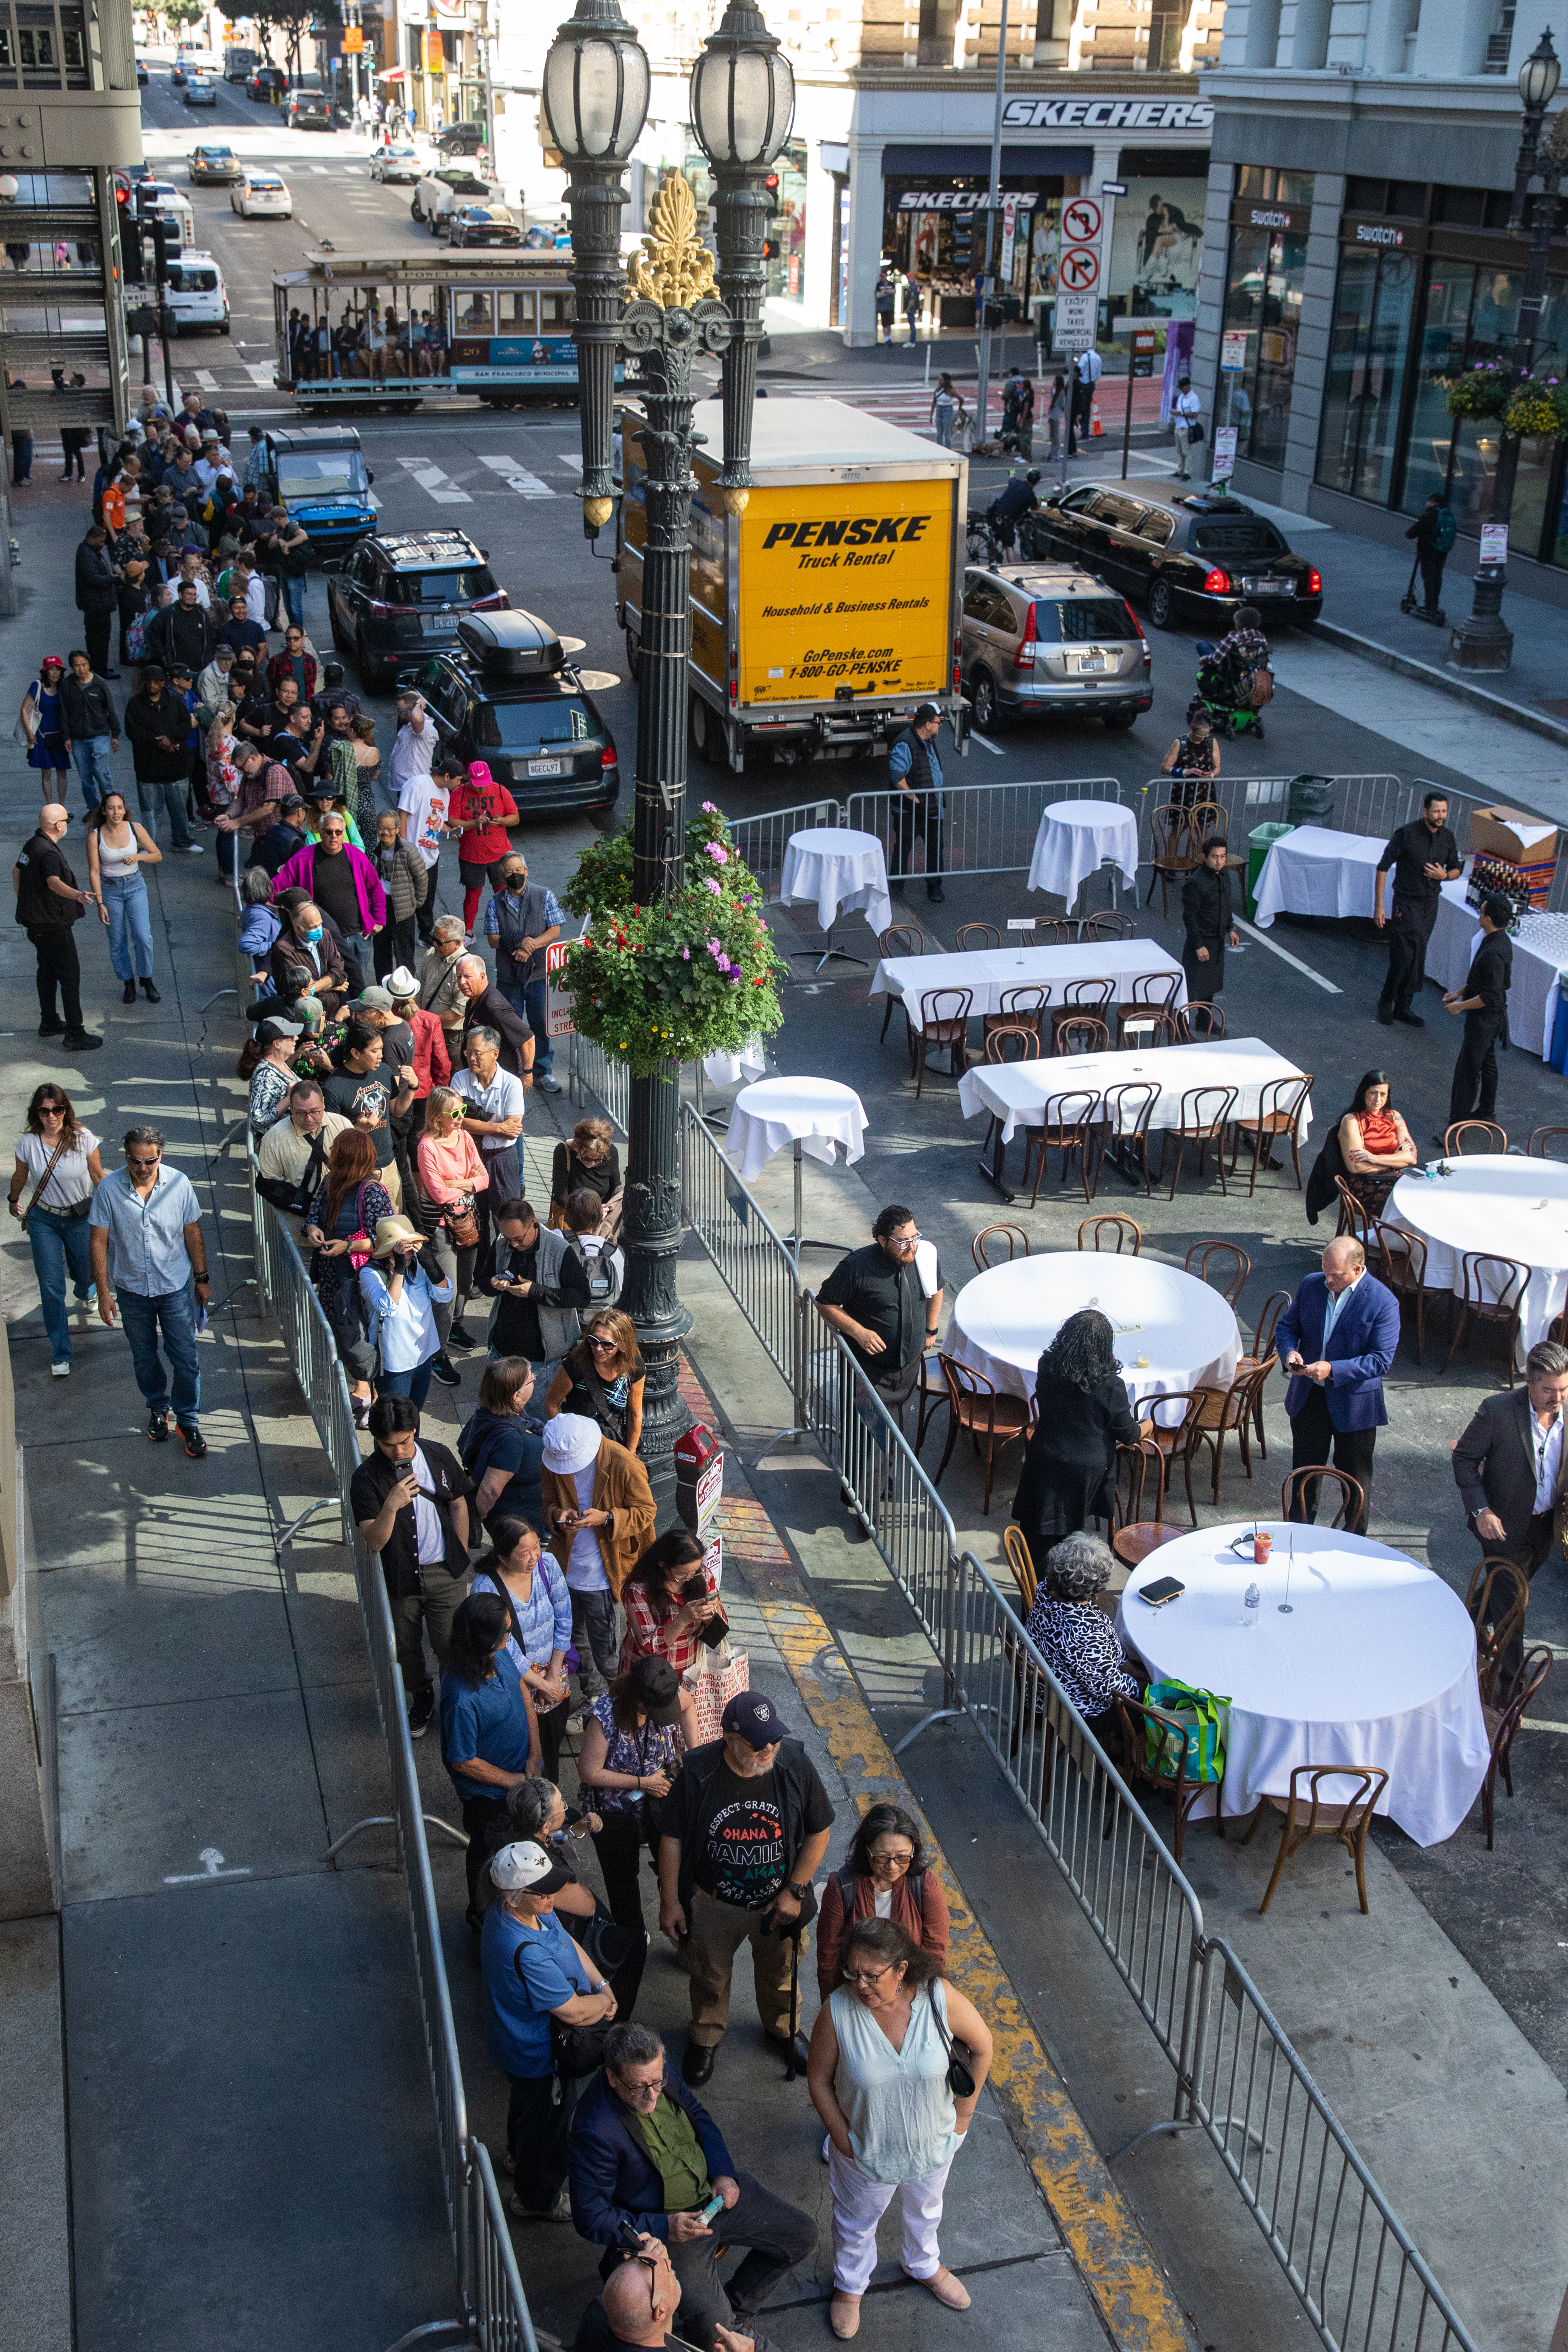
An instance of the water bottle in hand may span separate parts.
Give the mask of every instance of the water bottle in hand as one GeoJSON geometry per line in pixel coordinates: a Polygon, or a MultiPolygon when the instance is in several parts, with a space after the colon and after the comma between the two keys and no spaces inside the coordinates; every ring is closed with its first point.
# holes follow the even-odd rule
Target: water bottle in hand
{"type": "Polygon", "coordinates": [[[1260,1608],[1260,1591],[1255,1582],[1249,1584],[1244,1595],[1242,1614],[1239,1622],[1245,1628],[1254,1628],[1258,1622],[1260,1608]]]}

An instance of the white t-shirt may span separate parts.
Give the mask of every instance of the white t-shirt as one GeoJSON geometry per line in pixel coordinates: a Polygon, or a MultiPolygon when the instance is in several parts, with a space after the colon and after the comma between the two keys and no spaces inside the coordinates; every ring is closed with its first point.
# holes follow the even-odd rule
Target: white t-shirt
{"type": "Polygon", "coordinates": [[[58,1213],[89,1200],[96,1187],[88,1168],[88,1156],[100,1147],[100,1139],[93,1131],[79,1123],[76,1148],[62,1154],[39,1198],[35,1201],[36,1185],[53,1158],[55,1144],[26,1131],[16,1140],[16,1155],[28,1171],[28,1185],[22,1197],[23,1206],[39,1205],[58,1213]]]}
{"type": "MultiPolygon", "coordinates": [[[[439,1565],[445,1561],[445,1544],[439,1518],[434,1504],[422,1493],[416,1496],[415,1506],[418,1565],[439,1565]]],[[[421,1449],[416,1444],[410,1465],[422,1488],[430,1490],[433,1481],[421,1449]]]]}
{"type": "Polygon", "coordinates": [[[426,711],[421,730],[416,732],[411,724],[405,724],[397,730],[389,758],[389,776],[392,788],[401,795],[404,785],[420,777],[428,776],[438,740],[434,721],[426,711]]]}
{"type": "Polygon", "coordinates": [[[399,789],[398,808],[407,815],[406,841],[416,850],[427,868],[434,868],[439,860],[442,826],[446,824],[450,797],[446,788],[434,786],[429,781],[428,758],[426,768],[405,782],[399,789]]]}
{"type": "Polygon", "coordinates": [[[1173,415],[1184,423],[1201,416],[1202,404],[1200,394],[1190,389],[1184,392],[1178,390],[1173,401],[1173,415]]]}
{"type": "MultiPolygon", "coordinates": [[[[481,1086],[474,1073],[465,1068],[453,1075],[452,1090],[475,1104],[482,1118],[497,1121],[523,1117],[526,1096],[520,1077],[498,1066],[488,1088],[481,1086]]],[[[477,1139],[483,1155],[517,1147],[517,1140],[485,1135],[477,1139]]]]}
{"type": "Polygon", "coordinates": [[[874,1916],[879,1918],[890,1918],[892,1914],[892,1889],[876,1887],[874,1891],[874,1916]]]}
{"type": "MultiPolygon", "coordinates": [[[[567,1586],[581,1592],[610,1590],[599,1547],[597,1529],[582,1528],[575,1531],[566,1570],[567,1586]]],[[[592,1508],[597,1459],[574,1474],[578,1511],[586,1511],[592,1508]]]]}

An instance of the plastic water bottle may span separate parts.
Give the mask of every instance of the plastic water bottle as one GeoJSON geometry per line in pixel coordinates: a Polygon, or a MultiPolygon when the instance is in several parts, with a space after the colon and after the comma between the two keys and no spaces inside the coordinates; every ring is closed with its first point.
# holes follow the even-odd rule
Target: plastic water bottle
{"type": "Polygon", "coordinates": [[[1249,1584],[1244,1596],[1242,1615],[1239,1622],[1242,1627],[1248,1629],[1255,1627],[1258,1622],[1261,1597],[1258,1586],[1255,1582],[1249,1584]]]}

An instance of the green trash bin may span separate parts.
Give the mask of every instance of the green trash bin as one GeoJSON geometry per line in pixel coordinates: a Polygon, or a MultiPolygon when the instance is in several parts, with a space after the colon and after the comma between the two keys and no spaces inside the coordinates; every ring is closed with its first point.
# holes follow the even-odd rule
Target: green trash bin
{"type": "Polygon", "coordinates": [[[1249,918],[1256,918],[1258,886],[1264,863],[1274,842],[1296,829],[1293,824],[1269,821],[1258,826],[1249,833],[1247,887],[1247,910],[1249,918]]]}

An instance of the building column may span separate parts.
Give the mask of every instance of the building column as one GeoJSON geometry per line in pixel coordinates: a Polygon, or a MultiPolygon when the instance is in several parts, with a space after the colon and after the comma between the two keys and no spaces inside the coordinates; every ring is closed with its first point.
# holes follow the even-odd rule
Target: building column
{"type": "Polygon", "coordinates": [[[1293,511],[1307,512],[1313,480],[1332,328],[1339,256],[1339,230],[1346,184],[1342,175],[1321,173],[1316,175],[1308,240],[1303,298],[1293,379],[1280,503],[1293,511]]]}
{"type": "Polygon", "coordinates": [[[1208,174],[1204,245],[1195,304],[1194,344],[1189,366],[1192,384],[1203,401],[1210,444],[1198,469],[1205,479],[1212,477],[1213,434],[1217,417],[1217,386],[1235,170],[1230,163],[1211,163],[1208,174]]]}
{"type": "Polygon", "coordinates": [[[848,318],[841,331],[847,347],[867,347],[876,343],[875,290],[881,256],[884,202],[882,158],[886,142],[880,138],[868,139],[850,133],[850,192],[848,318]]]}

